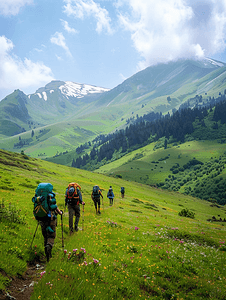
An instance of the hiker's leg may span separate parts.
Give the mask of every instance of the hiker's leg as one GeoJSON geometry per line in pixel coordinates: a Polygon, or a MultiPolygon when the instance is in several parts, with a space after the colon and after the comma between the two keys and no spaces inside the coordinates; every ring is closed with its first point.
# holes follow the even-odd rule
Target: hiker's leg
{"type": "Polygon", "coordinates": [[[74,223],[75,227],[75,231],[78,231],[78,225],[80,217],[80,207],[81,206],[77,205],[75,207],[75,225],[74,223]]]}
{"type": "Polygon", "coordinates": [[[48,219],[40,221],[41,228],[42,230],[42,234],[44,238],[44,249],[46,256],[48,262],[50,257],[51,259],[51,251],[54,244],[54,240],[56,236],[56,220],[50,220],[48,217],[48,219]]]}
{"type": "Polygon", "coordinates": [[[98,200],[98,212],[100,215],[100,197],[98,200]]]}
{"type": "Polygon", "coordinates": [[[46,228],[48,225],[48,223],[41,220],[40,222],[39,220],[39,223],[41,227],[42,233],[44,240],[44,249],[47,243],[47,233],[46,228]]]}
{"type": "Polygon", "coordinates": [[[97,214],[97,199],[92,200],[94,201],[95,209],[97,214]]]}
{"type": "Polygon", "coordinates": [[[69,219],[69,226],[70,232],[73,232],[73,222],[74,210],[70,204],[68,204],[69,219]]]}
{"type": "Polygon", "coordinates": [[[48,262],[51,257],[52,257],[51,252],[52,249],[54,245],[54,241],[56,236],[56,220],[51,220],[48,224],[51,228],[53,232],[51,232],[47,231],[47,243],[45,248],[46,258],[47,256],[47,260],[48,262]]]}

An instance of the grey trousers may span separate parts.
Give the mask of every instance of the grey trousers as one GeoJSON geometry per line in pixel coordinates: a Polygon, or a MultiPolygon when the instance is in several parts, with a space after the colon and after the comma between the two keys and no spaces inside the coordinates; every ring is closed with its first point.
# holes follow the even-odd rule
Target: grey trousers
{"type": "Polygon", "coordinates": [[[80,205],[76,205],[72,206],[69,204],[68,203],[69,219],[69,227],[70,231],[74,232],[73,231],[73,218],[75,214],[74,228],[75,230],[78,226],[78,225],[80,217],[80,205]]]}

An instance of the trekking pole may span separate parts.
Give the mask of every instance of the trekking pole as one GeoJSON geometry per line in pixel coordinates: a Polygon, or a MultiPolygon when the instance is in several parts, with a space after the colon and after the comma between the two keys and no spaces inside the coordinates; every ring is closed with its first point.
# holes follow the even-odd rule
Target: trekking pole
{"type": "Polygon", "coordinates": [[[103,211],[104,213],[104,206],[103,197],[102,200],[103,211]]]}
{"type": "Polygon", "coordinates": [[[64,248],[64,244],[63,233],[63,211],[60,212],[62,212],[61,217],[61,222],[62,236],[62,248],[64,248]]]}
{"type": "Polygon", "coordinates": [[[38,222],[36,227],[35,232],[33,236],[32,243],[31,241],[30,249],[32,249],[32,245],[36,234],[38,228],[39,222],[38,222]]]}

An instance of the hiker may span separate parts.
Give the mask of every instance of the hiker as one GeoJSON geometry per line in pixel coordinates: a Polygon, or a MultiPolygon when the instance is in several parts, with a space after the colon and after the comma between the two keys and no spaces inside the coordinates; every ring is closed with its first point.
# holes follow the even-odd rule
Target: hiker
{"type": "Polygon", "coordinates": [[[83,202],[82,197],[82,195],[80,189],[81,189],[80,185],[74,182],[72,183],[70,183],[66,189],[65,196],[65,206],[69,207],[68,208],[69,216],[69,224],[70,234],[72,234],[75,229],[76,233],[79,229],[78,230],[78,225],[80,217],[80,204],[85,205],[85,202],[83,202]],[[73,229],[73,217],[75,214],[74,230],[73,229]]]}
{"type": "Polygon", "coordinates": [[[44,238],[44,249],[46,257],[48,262],[52,256],[51,252],[54,245],[54,241],[56,236],[57,214],[62,215],[63,211],[59,210],[56,203],[55,194],[52,190],[53,190],[53,185],[49,183],[40,183],[35,191],[35,196],[31,199],[34,204],[34,209],[33,213],[36,219],[41,226],[42,234],[44,238]]]}
{"type": "Polygon", "coordinates": [[[121,197],[124,198],[125,192],[125,188],[123,187],[121,187],[121,197]]]}
{"type": "Polygon", "coordinates": [[[111,185],[108,191],[107,196],[108,197],[110,202],[110,206],[114,205],[113,204],[114,195],[113,190],[111,185]]]}
{"type": "Polygon", "coordinates": [[[95,207],[96,211],[96,214],[101,214],[100,209],[100,198],[101,196],[103,200],[103,196],[100,189],[98,185],[95,185],[93,188],[93,190],[91,194],[91,197],[94,202],[95,207]]]}

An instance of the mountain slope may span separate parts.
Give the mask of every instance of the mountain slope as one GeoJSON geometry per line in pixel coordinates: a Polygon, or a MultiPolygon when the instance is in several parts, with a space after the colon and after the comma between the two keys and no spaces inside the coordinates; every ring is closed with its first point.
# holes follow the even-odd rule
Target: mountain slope
{"type": "MultiPolygon", "coordinates": [[[[13,144],[18,143],[18,139],[25,137],[23,130],[27,130],[26,139],[30,138],[35,130],[35,136],[40,137],[38,130],[42,131],[42,140],[34,137],[33,142],[20,145],[31,155],[39,156],[43,153],[48,153],[47,156],[53,156],[58,152],[73,151],[81,143],[89,142],[91,136],[112,132],[117,129],[124,128],[129,120],[153,111],[167,113],[179,108],[182,103],[201,92],[203,97],[215,96],[226,89],[226,68],[223,64],[210,59],[206,59],[202,61],[183,60],[150,67],[134,75],[112,90],[70,82],[54,81],[39,89],[33,94],[27,96],[17,91],[10,95],[0,103],[0,112],[4,110],[5,105],[10,106],[20,93],[25,107],[24,111],[27,115],[20,119],[10,114],[0,114],[0,129],[1,147],[13,151],[20,151],[21,148],[14,148],[13,144]],[[77,127],[90,131],[90,134],[84,134],[84,140],[76,139],[77,127]],[[46,126],[51,126],[51,131],[46,135],[46,126]],[[21,136],[9,137],[15,134],[21,134],[21,136]],[[49,151],[54,143],[56,147],[49,151]],[[45,146],[49,150],[45,152],[45,146]]],[[[72,163],[67,160],[69,165],[72,163]]]]}
{"type": "MultiPolygon", "coordinates": [[[[224,67],[223,63],[218,64],[211,60],[198,61],[186,60],[182,60],[175,62],[171,62],[167,64],[160,64],[155,66],[149,67],[144,70],[137,73],[128,79],[123,82],[123,83],[102,96],[99,102],[107,102],[112,101],[116,98],[116,102],[121,101],[126,95],[126,99],[121,102],[135,99],[144,98],[149,101],[158,97],[170,95],[186,84],[193,82],[218,69],[224,67]]],[[[139,104],[142,103],[142,100],[137,103],[139,104]]]]}
{"type": "MultiPolygon", "coordinates": [[[[10,120],[16,126],[23,126],[26,130],[29,129],[28,124],[32,123],[35,127],[39,127],[45,125],[61,121],[66,120],[74,115],[78,116],[89,104],[94,102],[100,94],[109,90],[107,89],[83,84],[79,84],[68,81],[67,82],[57,81],[53,81],[44,87],[37,90],[35,94],[26,95],[22,92],[18,90],[15,91],[0,102],[0,121],[2,125],[1,132],[7,136],[15,135],[10,130],[7,134],[7,128],[4,127],[4,120],[10,120]]],[[[18,133],[22,132],[22,130],[15,132],[18,133]]]]}
{"type": "Polygon", "coordinates": [[[204,299],[225,300],[225,250],[226,229],[225,231],[225,207],[212,204],[189,196],[154,188],[147,185],[131,182],[94,173],[58,165],[20,155],[0,150],[1,195],[0,210],[0,239],[1,261],[0,294],[2,298],[28,299],[25,294],[32,285],[16,286],[17,277],[26,282],[25,278],[35,279],[34,292],[29,299],[107,299],[177,299],[204,299]],[[46,264],[41,230],[33,216],[33,204],[31,200],[37,186],[42,181],[52,183],[59,209],[64,211],[62,219],[58,217],[58,224],[51,260],[46,264]],[[71,236],[68,227],[68,212],[65,208],[64,201],[65,189],[73,177],[80,185],[85,205],[81,215],[78,232],[71,236]],[[101,215],[96,215],[94,206],[90,196],[93,185],[98,183],[105,198],[101,202],[101,215]],[[115,192],[114,206],[110,206],[106,197],[110,184],[115,192]],[[37,277],[32,277],[30,272],[26,272],[29,266],[36,271],[37,277]],[[122,200],[119,192],[121,186],[125,186],[125,196],[122,200]],[[180,213],[189,211],[193,218],[180,213]]]}

